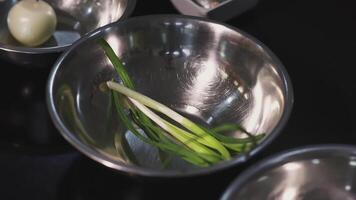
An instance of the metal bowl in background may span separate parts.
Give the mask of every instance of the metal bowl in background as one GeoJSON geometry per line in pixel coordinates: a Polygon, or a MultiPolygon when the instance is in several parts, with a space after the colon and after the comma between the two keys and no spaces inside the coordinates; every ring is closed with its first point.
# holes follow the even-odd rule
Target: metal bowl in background
{"type": "MultiPolygon", "coordinates": [[[[106,26],[86,36],[73,45],[56,63],[49,77],[47,102],[54,123],[66,139],[79,150],[93,159],[109,167],[129,173],[150,176],[185,176],[209,173],[241,163],[270,143],[278,134],[288,119],[292,106],[293,94],[290,80],[285,69],[279,61],[263,44],[237,29],[212,21],[192,17],[168,15],[158,15],[133,18],[106,26]],[[95,40],[102,37],[107,40],[122,59],[135,83],[137,90],[171,107],[192,119],[204,124],[212,126],[227,122],[240,124],[253,133],[266,133],[267,135],[261,144],[245,155],[236,156],[231,160],[206,168],[196,168],[176,158],[169,169],[163,169],[159,161],[157,149],[143,143],[125,129],[115,117],[115,111],[111,103],[110,93],[100,91],[100,84],[117,76],[113,67],[95,40]]],[[[233,132],[231,136],[240,137],[241,132],[233,132]]]]}
{"type": "Polygon", "coordinates": [[[204,17],[212,19],[221,21],[225,21],[242,14],[249,10],[253,8],[257,5],[259,0],[171,0],[172,3],[179,12],[186,15],[204,17]]]}
{"type": "Polygon", "coordinates": [[[247,200],[258,200],[262,199],[271,200],[331,200],[356,200],[356,194],[355,186],[356,176],[356,147],[351,146],[331,145],[324,145],[322,146],[316,146],[294,149],[269,158],[253,166],[247,171],[241,174],[229,187],[222,198],[224,200],[242,199],[247,200]]]}
{"type": "Polygon", "coordinates": [[[100,27],[127,17],[133,10],[136,0],[95,0],[91,1],[83,0],[44,0],[47,2],[54,8],[57,16],[57,25],[56,30],[52,37],[44,44],[38,47],[31,48],[22,46],[13,38],[9,32],[7,24],[7,18],[8,12],[17,1],[18,0],[2,0],[0,3],[0,58],[19,65],[47,67],[51,67],[60,54],[74,42],[88,32],[100,27]]]}

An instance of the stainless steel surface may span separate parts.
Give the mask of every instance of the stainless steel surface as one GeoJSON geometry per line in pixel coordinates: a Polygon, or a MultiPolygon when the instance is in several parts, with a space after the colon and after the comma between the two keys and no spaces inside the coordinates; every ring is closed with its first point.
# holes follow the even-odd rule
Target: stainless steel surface
{"type": "Polygon", "coordinates": [[[13,38],[9,32],[7,24],[7,13],[18,0],[0,0],[0,58],[13,62],[20,65],[39,66],[44,66],[51,67],[58,55],[75,41],[81,37],[86,33],[105,25],[126,17],[130,14],[133,9],[136,0],[94,0],[90,1],[84,0],[44,0],[47,2],[53,7],[56,13],[58,22],[56,30],[52,37],[46,43],[39,47],[34,48],[24,47],[13,38]]]}
{"type": "MultiPolygon", "coordinates": [[[[50,76],[48,86],[48,106],[55,124],[67,140],[86,155],[107,166],[130,173],[151,176],[180,176],[207,173],[243,162],[273,140],[286,122],[291,110],[293,98],[291,84],[286,71],[276,57],[262,44],[239,30],[214,22],[193,17],[159,15],[133,18],[104,27],[85,37],[78,42],[58,60],[50,76]],[[201,123],[212,126],[227,122],[240,124],[253,133],[267,133],[265,140],[248,154],[235,157],[231,160],[205,169],[197,169],[177,158],[169,168],[163,169],[159,161],[157,150],[143,143],[126,130],[115,117],[115,112],[112,107],[109,94],[100,90],[100,84],[115,77],[113,68],[101,49],[96,43],[96,39],[102,37],[106,38],[124,62],[139,91],[167,105],[201,123]]],[[[241,132],[233,132],[232,136],[241,137],[241,132]]]]}
{"type": "Polygon", "coordinates": [[[210,9],[217,7],[222,3],[227,1],[229,0],[192,0],[195,2],[199,5],[205,8],[210,9]]]}
{"type": "Polygon", "coordinates": [[[185,15],[204,17],[211,19],[222,21],[225,21],[237,16],[251,9],[256,6],[259,0],[170,0],[171,2],[179,12],[185,15]]]}
{"type": "Polygon", "coordinates": [[[242,174],[229,188],[222,199],[227,200],[233,199],[256,200],[354,200],[356,199],[355,180],[356,182],[356,147],[346,146],[313,146],[315,147],[302,148],[295,150],[289,151],[265,160],[254,166],[248,171],[242,174]]]}

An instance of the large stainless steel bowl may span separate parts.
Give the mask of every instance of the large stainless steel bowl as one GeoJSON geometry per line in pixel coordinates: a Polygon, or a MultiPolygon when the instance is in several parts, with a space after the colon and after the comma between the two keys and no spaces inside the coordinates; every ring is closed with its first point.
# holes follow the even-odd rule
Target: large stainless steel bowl
{"type": "Polygon", "coordinates": [[[136,0],[51,0],[44,0],[47,2],[53,7],[56,13],[58,22],[56,30],[52,37],[44,45],[35,48],[25,47],[20,44],[13,38],[9,32],[7,24],[7,18],[8,12],[17,1],[18,0],[0,0],[0,58],[14,63],[20,65],[32,66],[51,67],[60,54],[74,42],[85,34],[97,28],[127,17],[133,10],[136,0]]]}
{"type": "Polygon", "coordinates": [[[337,200],[356,200],[355,186],[356,176],[356,147],[352,146],[329,145],[305,147],[285,152],[262,161],[258,164],[251,167],[251,169],[245,172],[232,183],[222,198],[224,200],[237,200],[241,199],[246,200],[337,200]]]}
{"type": "MultiPolygon", "coordinates": [[[[158,15],[133,18],[101,28],[83,38],[72,46],[56,63],[50,75],[48,85],[48,106],[55,124],[65,138],[80,151],[102,164],[121,171],[148,176],[182,176],[208,173],[241,163],[259,151],[271,142],[281,130],[290,114],[293,99],[291,84],[285,69],[279,61],[263,44],[237,29],[216,22],[192,17],[158,15]],[[116,77],[112,66],[96,42],[97,38],[105,38],[123,60],[139,91],[202,123],[212,126],[228,122],[241,124],[252,133],[266,133],[267,135],[260,145],[247,154],[234,157],[232,160],[206,168],[196,168],[178,159],[173,160],[171,167],[163,169],[159,161],[157,149],[143,143],[126,130],[115,117],[115,112],[112,107],[109,94],[100,90],[101,83],[116,77]]],[[[233,132],[231,136],[240,137],[241,132],[233,132]]]]}

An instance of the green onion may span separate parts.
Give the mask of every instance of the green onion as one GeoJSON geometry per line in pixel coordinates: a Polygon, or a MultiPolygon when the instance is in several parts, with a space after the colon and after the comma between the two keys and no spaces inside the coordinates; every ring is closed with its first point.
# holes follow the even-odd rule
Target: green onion
{"type": "Polygon", "coordinates": [[[194,134],[199,137],[198,141],[203,143],[205,145],[217,150],[226,159],[230,159],[230,154],[224,146],[212,136],[208,134],[201,128],[191,121],[172,110],[166,106],[146,96],[132,90],[120,84],[108,80],[107,84],[110,89],[114,90],[143,104],[169,117],[180,124],[184,127],[189,130],[194,134]]]}
{"type": "Polygon", "coordinates": [[[266,135],[260,134],[255,136],[247,131],[241,126],[232,124],[227,124],[214,128],[209,128],[201,126],[176,112],[167,106],[135,91],[134,83],[129,76],[122,63],[108,43],[103,39],[99,39],[98,42],[113,65],[118,75],[122,81],[122,85],[113,81],[107,81],[106,84],[112,92],[113,99],[118,115],[124,125],[136,136],[143,141],[158,148],[162,152],[175,155],[195,165],[203,167],[211,165],[221,161],[231,159],[231,154],[244,153],[248,151],[260,141],[266,135]],[[223,135],[223,132],[240,131],[246,134],[247,138],[234,138],[223,135]],[[164,115],[174,121],[169,122],[158,115],[156,112],[164,115]],[[138,128],[142,129],[145,134],[139,133],[138,128]],[[128,109],[130,114],[126,114],[128,109]]]}

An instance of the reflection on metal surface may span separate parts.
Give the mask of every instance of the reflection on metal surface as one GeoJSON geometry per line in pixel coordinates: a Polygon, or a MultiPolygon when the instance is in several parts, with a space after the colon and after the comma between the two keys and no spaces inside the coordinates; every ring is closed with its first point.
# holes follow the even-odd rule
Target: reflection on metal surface
{"type": "MultiPolygon", "coordinates": [[[[217,69],[218,63],[214,63],[213,57],[210,61],[203,62],[198,59],[197,60],[193,62],[192,66],[185,66],[186,70],[190,70],[196,75],[191,77],[191,80],[189,80],[188,84],[184,84],[182,81],[182,83],[185,88],[185,92],[184,96],[186,96],[186,100],[187,104],[195,105],[197,101],[198,102],[204,105],[203,99],[200,97],[206,97],[211,94],[210,91],[212,91],[212,87],[214,87],[217,81],[219,81],[218,77],[217,76],[218,74],[217,69]]],[[[192,63],[191,61],[190,64],[192,63]]]]}
{"type": "MultiPolygon", "coordinates": [[[[98,85],[105,81],[115,78],[116,74],[107,58],[95,41],[96,37],[101,36],[107,39],[124,62],[127,69],[135,84],[138,91],[169,106],[196,121],[214,126],[224,123],[233,123],[247,125],[248,129],[255,133],[266,133],[267,137],[276,133],[272,132],[280,122],[283,114],[288,109],[292,101],[288,95],[289,86],[285,84],[285,74],[277,60],[271,58],[271,54],[255,42],[238,32],[222,25],[185,17],[159,16],[146,16],[128,20],[101,30],[95,36],[80,44],[65,56],[52,78],[53,85],[51,89],[55,94],[58,89],[58,84],[68,84],[73,88],[80,87],[72,92],[81,96],[77,106],[82,113],[80,117],[85,124],[87,132],[97,143],[114,148],[113,139],[117,133],[126,134],[125,130],[120,123],[109,118],[108,113],[113,111],[108,109],[110,95],[98,91],[98,85]]],[[[167,173],[179,174],[183,171],[186,173],[200,171],[184,162],[176,161],[166,170],[159,171],[156,164],[159,159],[158,152],[145,149],[140,142],[129,139],[128,143],[141,165],[139,173],[145,173],[149,170],[162,174],[167,173]],[[144,151],[153,152],[148,155],[144,151]],[[143,159],[141,154],[146,155],[143,159]]],[[[133,170],[132,164],[117,163],[117,168],[129,170],[133,170]]],[[[58,101],[52,101],[52,108],[54,113],[58,113],[58,101]]],[[[240,131],[228,133],[235,137],[243,137],[240,131]]],[[[64,135],[78,135],[76,131],[63,132],[64,135]]],[[[55,121],[64,127],[68,126],[67,122],[55,121]]],[[[81,141],[74,141],[76,147],[81,148],[81,141]]],[[[99,154],[95,158],[99,161],[106,158],[99,154]]]]}
{"type": "MultiPolygon", "coordinates": [[[[115,53],[118,55],[121,55],[118,53],[123,51],[120,51],[121,46],[122,46],[124,45],[120,45],[120,40],[114,35],[109,35],[107,39],[107,40],[115,53]]],[[[132,38],[130,41],[129,39],[131,45],[133,42],[132,38]]],[[[133,37],[128,37],[131,38],[133,37]]],[[[108,58],[107,60],[109,61],[108,58]]],[[[131,46],[133,46],[132,44],[131,46]]]]}
{"type": "Polygon", "coordinates": [[[172,3],[181,14],[193,16],[205,17],[221,21],[227,20],[237,16],[247,11],[257,5],[259,0],[171,0],[172,3]]]}
{"type": "Polygon", "coordinates": [[[77,94],[77,100],[75,100],[75,98],[71,89],[68,85],[62,85],[58,91],[57,95],[56,93],[57,99],[58,103],[59,101],[58,108],[60,110],[61,116],[64,120],[68,120],[67,122],[74,131],[78,133],[78,137],[79,137],[85,142],[88,144],[93,144],[96,142],[88,135],[86,130],[79,118],[78,113],[76,108],[78,108],[75,104],[79,102],[78,99],[81,96],[77,94]]]}
{"type": "Polygon", "coordinates": [[[263,177],[258,178],[257,182],[260,182],[265,181],[270,177],[266,176],[261,176],[263,177]]]}
{"type": "Polygon", "coordinates": [[[298,170],[303,166],[298,163],[288,163],[284,165],[283,164],[283,168],[287,171],[293,171],[298,170]]]}
{"type": "Polygon", "coordinates": [[[346,185],[345,188],[346,191],[350,191],[352,188],[350,185],[346,185]]]}
{"type": "Polygon", "coordinates": [[[185,111],[190,114],[195,115],[199,115],[199,109],[198,109],[195,107],[190,105],[186,105],[185,111]]]}
{"type": "Polygon", "coordinates": [[[294,187],[287,187],[281,194],[279,198],[277,199],[280,200],[293,200],[297,198],[298,193],[298,189],[294,187]]]}
{"type": "MultiPolygon", "coordinates": [[[[354,186],[356,179],[356,168],[350,164],[353,160],[354,153],[356,152],[354,147],[339,147],[331,148],[324,147],[319,149],[315,148],[310,150],[295,151],[286,153],[282,156],[280,155],[265,161],[265,165],[259,165],[259,169],[239,180],[232,185],[228,194],[224,196],[224,200],[240,199],[257,200],[261,199],[272,200],[356,200],[356,193],[354,186]]],[[[255,170],[251,167],[251,171],[255,170]]]]}
{"type": "Polygon", "coordinates": [[[205,8],[210,9],[214,8],[218,6],[222,3],[228,0],[193,0],[201,6],[205,8]]]}
{"type": "MultiPolygon", "coordinates": [[[[287,163],[281,167],[281,173],[290,175],[288,177],[288,178],[281,180],[279,183],[275,184],[275,188],[267,197],[267,199],[287,200],[291,200],[298,199],[299,194],[298,189],[300,187],[299,183],[304,181],[306,177],[306,174],[304,170],[304,166],[299,163],[287,163]]],[[[271,179],[273,179],[273,176],[270,176],[271,179]]]]}
{"type": "Polygon", "coordinates": [[[244,121],[244,125],[247,130],[251,132],[260,132],[261,130],[265,130],[264,126],[269,126],[275,122],[267,120],[269,119],[264,118],[263,113],[269,113],[271,119],[275,118],[279,118],[281,114],[281,109],[284,105],[283,95],[283,91],[281,89],[279,84],[274,81],[278,75],[273,66],[267,65],[259,71],[257,75],[257,81],[252,91],[253,100],[253,104],[251,112],[249,112],[250,116],[250,120],[244,121]]]}
{"type": "Polygon", "coordinates": [[[313,159],[311,162],[316,165],[319,164],[320,164],[320,160],[318,159],[313,159]]]}
{"type": "Polygon", "coordinates": [[[356,161],[354,160],[350,160],[349,165],[353,167],[356,167],[356,161]]]}

